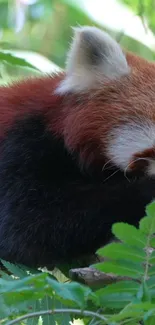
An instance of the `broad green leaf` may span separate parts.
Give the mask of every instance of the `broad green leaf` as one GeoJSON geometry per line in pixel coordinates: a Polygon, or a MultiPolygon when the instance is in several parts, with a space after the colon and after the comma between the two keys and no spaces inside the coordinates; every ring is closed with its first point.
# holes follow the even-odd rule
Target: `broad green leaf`
{"type": "Polygon", "coordinates": [[[6,304],[2,295],[0,295],[0,320],[4,318],[9,317],[9,316],[14,315],[18,313],[18,309],[13,306],[9,306],[6,304]]]}
{"type": "Polygon", "coordinates": [[[74,282],[68,283],[60,283],[48,277],[48,279],[47,280],[52,289],[54,290],[57,295],[65,300],[67,300],[71,301],[75,303],[80,307],[84,307],[86,300],[88,297],[92,292],[89,288],[80,284],[74,282]]]}
{"type": "Polygon", "coordinates": [[[9,262],[2,260],[1,261],[1,262],[6,269],[12,274],[17,277],[22,278],[27,276],[27,272],[21,268],[17,265],[15,265],[9,262]]]}
{"type": "Polygon", "coordinates": [[[12,276],[7,274],[8,273],[3,272],[5,271],[0,270],[0,274],[1,278],[8,281],[12,281],[12,276]]]}
{"type": "Polygon", "coordinates": [[[144,302],[148,302],[151,301],[151,297],[150,293],[149,288],[146,282],[145,281],[140,285],[139,289],[137,293],[137,297],[140,301],[144,302]]]}
{"type": "Polygon", "coordinates": [[[132,293],[134,296],[137,293],[140,286],[140,284],[134,281],[119,281],[119,282],[107,285],[106,287],[99,289],[95,291],[95,295],[99,297],[100,296],[105,294],[116,293],[132,293]]]}
{"type": "MultiPolygon", "coordinates": [[[[145,325],[154,325],[155,323],[155,316],[151,316],[146,320],[145,321],[145,325]]],[[[151,313],[154,313],[155,315],[155,310],[151,313]]]]}
{"type": "Polygon", "coordinates": [[[148,235],[152,235],[155,231],[155,218],[153,217],[145,217],[142,219],[141,220],[139,224],[139,228],[144,234],[148,235]]]}
{"type": "Polygon", "coordinates": [[[153,276],[151,276],[147,282],[147,284],[149,288],[149,289],[153,289],[154,288],[155,290],[155,275],[153,276]]]}
{"type": "Polygon", "coordinates": [[[147,216],[142,219],[141,220],[139,224],[139,227],[142,232],[150,236],[155,233],[155,203],[154,203],[150,205],[149,205],[146,210],[147,214],[147,216]]]}
{"type": "MultiPolygon", "coordinates": [[[[148,320],[148,324],[149,324],[149,320],[153,318],[150,316],[155,315],[155,309],[152,309],[150,310],[144,314],[143,319],[147,324],[146,320],[147,322],[148,320]]],[[[155,319],[154,320],[155,322],[155,319]]]]}
{"type": "Polygon", "coordinates": [[[0,53],[0,62],[3,61],[1,62],[6,62],[12,65],[23,67],[25,67],[33,69],[38,70],[37,68],[24,59],[22,58],[20,58],[10,53],[7,53],[1,50],[0,53]]]}
{"type": "Polygon", "coordinates": [[[135,311],[144,311],[144,312],[154,309],[155,305],[153,303],[149,302],[141,302],[139,303],[132,303],[125,307],[125,312],[132,311],[132,312],[135,311]]]}
{"type": "Polygon", "coordinates": [[[112,243],[110,244],[105,246],[97,251],[97,254],[101,256],[111,258],[115,260],[118,259],[124,259],[129,261],[130,260],[134,262],[144,262],[146,255],[144,251],[144,250],[135,247],[131,247],[127,245],[120,243],[112,243]]]}
{"type": "Polygon", "coordinates": [[[150,277],[155,276],[155,265],[154,265],[150,267],[148,271],[148,276],[152,276],[150,277]]]}
{"type": "Polygon", "coordinates": [[[133,226],[125,223],[115,223],[112,228],[112,231],[115,236],[122,241],[127,244],[138,247],[142,248],[146,248],[145,247],[147,243],[147,238],[140,230],[133,226]]]}
{"type": "MultiPolygon", "coordinates": [[[[32,302],[30,306],[29,307],[29,312],[36,312],[41,310],[40,300],[39,302],[39,300],[35,300],[37,301],[32,302]]],[[[38,321],[39,319],[38,317],[35,317],[27,319],[26,325],[38,325],[38,321]]],[[[48,325],[48,323],[46,324],[48,325]]]]}
{"type": "Polygon", "coordinates": [[[150,240],[150,247],[155,248],[155,237],[152,237],[150,240]]]}
{"type": "Polygon", "coordinates": [[[111,293],[103,295],[101,295],[98,299],[98,303],[100,307],[107,307],[115,309],[121,309],[125,307],[128,304],[134,299],[134,295],[132,293],[128,293],[120,292],[122,293],[116,292],[118,293],[111,293]]]}
{"type": "MultiPolygon", "coordinates": [[[[130,310],[132,311],[128,310],[127,312],[125,307],[123,312],[122,310],[119,314],[113,315],[109,318],[109,324],[112,320],[113,321],[119,322],[127,319],[132,319],[130,320],[137,318],[135,319],[139,318],[139,320],[143,317],[144,313],[144,311],[139,311],[141,310],[135,311],[130,310]]],[[[135,323],[137,322],[133,323],[135,325],[138,323],[135,323]]],[[[123,322],[121,323],[122,325],[123,323],[123,322]]],[[[119,324],[120,324],[120,323],[116,323],[119,324]]],[[[128,324],[127,322],[126,324],[128,324]]],[[[139,323],[137,324],[139,325],[139,323]]]]}
{"type": "Polygon", "coordinates": [[[153,251],[150,253],[149,262],[149,263],[153,265],[154,264],[155,266],[155,251],[153,251]]]}
{"type": "MultiPolygon", "coordinates": [[[[53,306],[52,298],[46,295],[45,296],[42,300],[41,303],[41,309],[44,310],[50,310],[54,307],[53,306]]],[[[43,323],[45,325],[55,325],[55,319],[54,315],[44,315],[43,317],[42,315],[43,323]]]]}
{"type": "MultiPolygon", "coordinates": [[[[69,314],[70,313],[62,313],[58,314],[55,314],[54,317],[55,321],[57,325],[69,325],[72,320],[72,319],[69,314]]],[[[53,297],[52,300],[52,307],[57,309],[61,309],[66,308],[66,305],[62,304],[63,303],[55,298],[57,297],[53,297]]],[[[44,324],[46,325],[46,323],[44,324]]]]}
{"type": "Polygon", "coordinates": [[[125,261],[120,260],[120,261],[107,262],[99,263],[92,266],[99,270],[106,273],[112,273],[117,275],[130,277],[133,278],[141,278],[144,272],[144,271],[143,267],[139,264],[131,262],[125,261]]]}
{"type": "Polygon", "coordinates": [[[1,279],[0,280],[0,291],[2,295],[3,293],[4,300],[6,304],[11,305],[17,306],[17,304],[35,300],[43,298],[45,294],[45,286],[47,286],[46,281],[47,275],[42,273],[41,275],[31,276],[29,276],[23,279],[17,280],[8,281],[1,279]]]}
{"type": "Polygon", "coordinates": [[[155,201],[153,201],[153,202],[148,205],[147,204],[146,210],[147,216],[150,217],[155,218],[155,201]]]}

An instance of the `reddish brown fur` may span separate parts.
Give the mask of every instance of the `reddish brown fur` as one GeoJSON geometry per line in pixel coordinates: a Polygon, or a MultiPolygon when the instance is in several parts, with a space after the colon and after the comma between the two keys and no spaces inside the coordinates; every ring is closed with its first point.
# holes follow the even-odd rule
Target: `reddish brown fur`
{"type": "Polygon", "coordinates": [[[73,94],[61,96],[53,93],[63,76],[35,78],[17,83],[6,87],[0,87],[0,137],[3,137],[4,133],[17,118],[31,113],[43,113],[47,121],[48,127],[55,133],[64,137],[66,144],[71,150],[78,149],[82,160],[87,158],[88,163],[95,159],[98,161],[103,160],[103,152],[106,145],[109,132],[112,128],[121,124],[125,124],[134,119],[141,120],[148,118],[155,122],[155,65],[131,54],[127,53],[127,60],[131,68],[131,73],[127,76],[121,78],[120,80],[110,81],[96,90],[91,91],[86,94],[73,94]]]}

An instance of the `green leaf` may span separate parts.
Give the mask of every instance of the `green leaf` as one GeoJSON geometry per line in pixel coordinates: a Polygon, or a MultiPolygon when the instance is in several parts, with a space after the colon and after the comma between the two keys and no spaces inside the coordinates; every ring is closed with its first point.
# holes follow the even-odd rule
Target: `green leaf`
{"type": "Polygon", "coordinates": [[[95,291],[95,295],[99,297],[100,296],[103,294],[118,293],[132,293],[134,296],[137,293],[140,286],[140,284],[134,281],[121,281],[119,282],[107,285],[106,287],[99,289],[95,291]]]}
{"type": "Polygon", "coordinates": [[[97,254],[101,256],[111,258],[115,260],[120,259],[128,260],[128,261],[130,260],[134,262],[144,262],[146,255],[144,251],[144,250],[135,247],[131,247],[121,243],[112,243],[110,244],[105,246],[97,251],[97,254]]]}
{"type": "Polygon", "coordinates": [[[0,53],[0,61],[9,63],[9,64],[17,66],[30,68],[33,69],[38,70],[37,68],[24,59],[22,58],[17,57],[14,55],[10,53],[7,53],[1,50],[0,53]]]}
{"type": "Polygon", "coordinates": [[[95,291],[95,295],[92,300],[94,300],[94,303],[99,306],[102,307],[103,303],[105,303],[107,307],[112,307],[112,303],[113,305],[114,303],[113,308],[123,308],[125,305],[133,300],[137,293],[140,285],[136,282],[132,281],[121,281],[116,283],[108,285],[105,287],[95,291]],[[104,301],[108,300],[108,302],[104,301]]]}
{"type": "Polygon", "coordinates": [[[10,316],[13,315],[17,314],[18,313],[18,309],[13,306],[9,306],[6,304],[2,295],[0,295],[0,320],[10,316]]]}
{"type": "Polygon", "coordinates": [[[21,270],[23,269],[21,268],[17,265],[15,265],[9,262],[2,260],[1,261],[1,262],[6,269],[12,274],[17,277],[22,278],[27,276],[27,274],[25,270],[21,270]]]}
{"type": "Polygon", "coordinates": [[[98,298],[98,306],[103,307],[108,307],[114,309],[121,309],[125,307],[128,304],[134,299],[134,295],[132,293],[116,292],[118,293],[103,294],[99,297],[98,298]]]}
{"type": "Polygon", "coordinates": [[[120,261],[107,262],[99,263],[92,266],[99,270],[106,273],[111,273],[122,276],[127,276],[133,278],[139,278],[143,276],[144,270],[142,266],[140,264],[131,262],[125,261],[120,260],[120,261]]]}
{"type": "MultiPolygon", "coordinates": [[[[39,300],[35,300],[37,301],[32,302],[30,307],[29,308],[29,312],[36,312],[41,310],[40,300],[39,302],[39,300]]],[[[38,321],[39,319],[38,317],[35,317],[27,319],[26,325],[38,325],[38,321]]]]}
{"type": "Polygon", "coordinates": [[[145,248],[147,242],[147,238],[140,230],[133,226],[125,223],[115,223],[112,228],[112,231],[115,236],[122,241],[127,244],[138,247],[143,248],[145,248]]]}
{"type": "Polygon", "coordinates": [[[145,325],[154,325],[155,323],[155,309],[150,311],[144,316],[143,320],[144,318],[145,321],[145,325]],[[154,316],[150,316],[148,318],[148,314],[149,315],[151,314],[154,316]]]}
{"type": "Polygon", "coordinates": [[[88,297],[92,292],[89,288],[80,284],[74,282],[68,283],[60,283],[48,277],[48,279],[47,280],[52,289],[54,290],[57,295],[65,300],[70,301],[75,303],[80,307],[84,307],[86,300],[88,297]]]}
{"type": "Polygon", "coordinates": [[[142,219],[141,219],[140,223],[140,227],[139,225],[141,231],[146,234],[150,236],[155,233],[155,202],[147,206],[146,211],[147,212],[147,216],[142,219]]]}
{"type": "Polygon", "coordinates": [[[144,281],[139,288],[139,290],[137,294],[138,299],[141,301],[146,302],[151,301],[151,297],[150,293],[149,288],[146,282],[144,281]]]}
{"type": "MultiPolygon", "coordinates": [[[[134,325],[138,325],[140,324],[136,322],[135,319],[137,320],[138,317],[139,321],[143,316],[144,312],[139,310],[138,311],[136,310],[137,311],[127,310],[126,312],[126,308],[125,306],[124,310],[119,313],[120,314],[112,315],[109,319],[109,324],[111,321],[115,321],[120,323],[118,323],[116,324],[123,324],[126,322],[122,323],[124,322],[121,323],[119,322],[125,320],[129,320],[129,322],[130,323],[125,323],[130,325],[131,324],[130,322],[130,318],[132,322],[132,318],[134,321],[132,324],[134,325]]],[[[129,305],[131,305],[130,303],[129,305]]]]}
{"type": "Polygon", "coordinates": [[[43,273],[41,275],[31,276],[29,276],[23,279],[18,280],[6,281],[7,280],[0,279],[0,291],[4,298],[5,303],[9,306],[13,305],[16,306],[19,304],[26,302],[43,298],[45,294],[45,286],[47,286],[47,282],[46,281],[47,275],[43,273]]]}
{"type": "Polygon", "coordinates": [[[144,234],[151,235],[155,232],[155,218],[153,217],[145,217],[142,219],[141,220],[139,224],[141,225],[139,227],[140,229],[144,234]]]}
{"type": "MultiPolygon", "coordinates": [[[[42,300],[41,303],[41,309],[44,310],[51,310],[53,307],[53,303],[52,298],[46,295],[45,296],[42,300]]],[[[44,315],[43,317],[42,315],[43,323],[45,325],[55,325],[55,319],[53,315],[44,315]]]]}
{"type": "Polygon", "coordinates": [[[150,253],[149,262],[149,263],[153,265],[154,264],[155,266],[155,251],[153,251],[150,253]]]}
{"type": "Polygon", "coordinates": [[[150,247],[155,248],[155,237],[152,237],[150,240],[150,247]]]}
{"type": "Polygon", "coordinates": [[[0,270],[0,274],[2,279],[9,281],[12,281],[12,276],[7,274],[8,273],[3,272],[5,271],[0,270]]]}
{"type": "Polygon", "coordinates": [[[148,276],[152,276],[150,277],[155,276],[155,265],[151,266],[148,270],[148,276]]]}
{"type": "Polygon", "coordinates": [[[155,288],[155,275],[153,276],[151,276],[147,282],[147,284],[149,288],[150,289],[155,288]]]}
{"type": "MultiPolygon", "coordinates": [[[[58,313],[60,314],[55,314],[54,317],[55,321],[57,325],[68,325],[70,324],[72,320],[69,314],[67,313],[58,313]]],[[[52,307],[56,309],[62,309],[67,307],[60,301],[55,298],[57,297],[53,297],[52,300],[52,307]]],[[[46,325],[46,323],[44,324],[46,325]]]]}
{"type": "Polygon", "coordinates": [[[155,218],[155,201],[153,201],[153,202],[148,205],[147,204],[146,210],[147,216],[153,218],[155,218]]]}

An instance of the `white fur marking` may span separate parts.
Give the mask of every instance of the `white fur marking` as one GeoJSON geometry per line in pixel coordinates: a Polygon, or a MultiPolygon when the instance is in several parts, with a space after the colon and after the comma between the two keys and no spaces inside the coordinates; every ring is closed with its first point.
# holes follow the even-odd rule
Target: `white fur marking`
{"type": "MultiPolygon", "coordinates": [[[[107,157],[112,160],[114,164],[120,168],[125,171],[132,160],[134,155],[147,149],[155,147],[155,126],[150,120],[146,123],[142,124],[134,123],[123,125],[113,130],[110,135],[107,153],[107,157]]],[[[147,172],[150,175],[155,175],[155,160],[149,161],[149,166],[147,172]]],[[[130,170],[130,165],[128,169],[130,170]]]]}
{"type": "Polygon", "coordinates": [[[110,80],[120,77],[129,73],[130,69],[127,63],[125,55],[123,53],[121,48],[117,42],[106,33],[95,27],[89,27],[85,26],[80,28],[75,28],[75,35],[68,56],[66,71],[66,77],[60,84],[56,91],[56,93],[62,94],[71,91],[80,92],[97,87],[98,83],[103,82],[107,79],[110,80]]]}

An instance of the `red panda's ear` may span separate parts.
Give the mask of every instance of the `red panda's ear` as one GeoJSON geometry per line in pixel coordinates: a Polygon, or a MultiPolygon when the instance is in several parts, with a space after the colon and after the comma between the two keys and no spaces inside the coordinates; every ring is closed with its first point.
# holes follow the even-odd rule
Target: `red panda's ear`
{"type": "Polygon", "coordinates": [[[104,83],[107,79],[112,80],[121,76],[128,74],[130,70],[127,63],[126,58],[119,44],[106,33],[95,27],[89,27],[85,26],[87,27],[74,28],[74,35],[70,50],[68,56],[66,71],[66,76],[59,86],[57,90],[58,93],[65,93],[69,91],[78,92],[88,91],[88,90],[98,86],[99,83],[104,83]]]}

